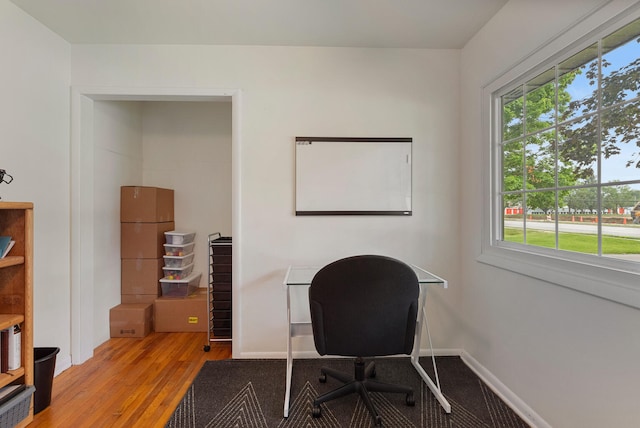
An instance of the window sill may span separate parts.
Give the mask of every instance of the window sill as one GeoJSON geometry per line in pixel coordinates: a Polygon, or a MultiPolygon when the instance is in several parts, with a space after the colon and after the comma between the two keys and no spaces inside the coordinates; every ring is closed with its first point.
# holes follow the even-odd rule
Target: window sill
{"type": "Polygon", "coordinates": [[[579,261],[574,261],[523,251],[492,246],[484,249],[477,259],[479,262],[582,292],[629,306],[640,309],[640,274],[619,269],[612,268],[579,261]]]}

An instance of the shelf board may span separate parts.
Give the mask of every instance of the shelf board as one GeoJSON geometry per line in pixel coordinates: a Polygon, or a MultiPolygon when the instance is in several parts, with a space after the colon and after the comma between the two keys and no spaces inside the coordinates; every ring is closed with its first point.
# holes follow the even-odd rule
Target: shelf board
{"type": "Polygon", "coordinates": [[[24,264],[24,256],[7,256],[7,257],[0,259],[0,268],[2,268],[17,265],[24,264]]]}
{"type": "Polygon", "coordinates": [[[25,375],[24,367],[21,367],[15,370],[10,370],[9,372],[0,374],[0,388],[10,384],[14,382],[21,377],[25,375]]]}
{"type": "Polygon", "coordinates": [[[33,203],[31,202],[10,202],[2,201],[4,202],[0,202],[0,209],[33,209],[33,203]]]}
{"type": "Polygon", "coordinates": [[[24,314],[0,314],[0,331],[21,323],[24,322],[24,314]]]}

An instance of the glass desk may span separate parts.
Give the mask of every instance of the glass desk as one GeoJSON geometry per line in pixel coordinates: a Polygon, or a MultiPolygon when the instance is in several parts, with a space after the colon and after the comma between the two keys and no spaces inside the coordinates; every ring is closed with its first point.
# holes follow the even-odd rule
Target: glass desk
{"type": "MultiPolygon", "coordinates": [[[[315,274],[321,267],[311,267],[289,266],[284,281],[287,292],[287,310],[288,330],[287,353],[286,386],[284,404],[284,418],[288,417],[290,400],[292,370],[293,366],[292,345],[292,338],[297,336],[312,335],[311,323],[308,300],[308,288],[315,274]]],[[[411,363],[447,413],[451,413],[451,407],[441,391],[433,348],[427,322],[426,311],[426,302],[428,285],[437,285],[447,289],[447,281],[423,269],[412,265],[420,284],[420,293],[417,324],[413,350],[411,354],[411,363]],[[434,373],[435,383],[419,363],[420,344],[423,330],[426,330],[434,373]]]]}

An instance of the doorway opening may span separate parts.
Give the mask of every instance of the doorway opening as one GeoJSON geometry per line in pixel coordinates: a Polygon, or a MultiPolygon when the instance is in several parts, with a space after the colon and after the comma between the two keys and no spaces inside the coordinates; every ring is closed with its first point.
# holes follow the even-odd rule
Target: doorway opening
{"type": "MultiPolygon", "coordinates": [[[[105,176],[110,171],[108,167],[96,166],[95,157],[105,149],[99,145],[101,130],[106,118],[114,112],[118,114],[122,107],[136,109],[139,104],[173,110],[180,102],[193,108],[199,103],[205,103],[213,108],[196,108],[195,112],[220,112],[219,106],[225,103],[230,111],[231,147],[230,190],[231,210],[231,234],[234,238],[233,255],[233,284],[240,284],[241,248],[240,201],[239,193],[241,172],[240,159],[240,90],[221,90],[130,88],[97,88],[73,87],[72,91],[71,112],[71,242],[71,364],[78,365],[92,357],[97,340],[95,315],[96,305],[108,315],[108,308],[101,308],[100,301],[103,297],[94,287],[97,270],[106,268],[95,260],[102,260],[98,245],[106,238],[95,212],[104,212],[108,203],[101,199],[102,195],[101,186],[109,185],[119,187],[120,183],[105,176]],[[119,107],[112,110],[111,105],[119,107]]],[[[233,291],[233,348],[238,347],[239,316],[239,299],[233,291]]],[[[163,187],[162,171],[149,172],[143,183],[132,183],[163,187]]],[[[167,173],[171,172],[171,166],[167,164],[167,173]]],[[[202,234],[216,232],[219,230],[210,230],[202,234]]],[[[206,189],[200,194],[206,197],[206,189]]],[[[114,206],[110,210],[113,217],[114,206]]],[[[203,336],[203,344],[208,338],[203,336]]]]}

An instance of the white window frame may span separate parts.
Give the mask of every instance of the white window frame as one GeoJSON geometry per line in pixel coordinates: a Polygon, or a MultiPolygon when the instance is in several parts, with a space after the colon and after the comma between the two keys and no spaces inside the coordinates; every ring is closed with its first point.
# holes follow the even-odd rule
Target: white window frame
{"type": "Polygon", "coordinates": [[[487,264],[634,307],[640,309],[640,263],[512,243],[498,240],[503,210],[499,192],[502,178],[502,154],[496,142],[500,132],[501,109],[500,96],[507,87],[513,87],[514,83],[525,81],[548,69],[555,63],[591,45],[596,41],[640,17],[640,4],[636,4],[602,24],[603,18],[596,13],[575,25],[531,54],[527,58],[483,88],[482,109],[484,169],[483,184],[485,199],[483,209],[482,246],[478,261],[487,264]]]}

